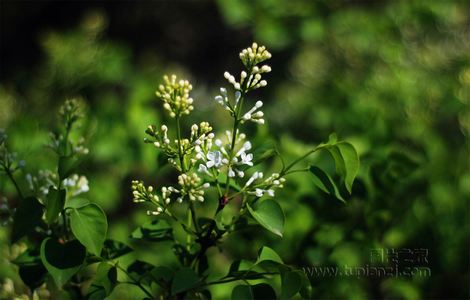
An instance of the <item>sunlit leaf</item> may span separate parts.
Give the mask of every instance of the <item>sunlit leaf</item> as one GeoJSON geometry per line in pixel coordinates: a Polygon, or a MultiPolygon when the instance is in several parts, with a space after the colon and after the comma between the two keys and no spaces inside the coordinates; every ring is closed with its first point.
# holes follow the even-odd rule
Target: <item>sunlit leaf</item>
{"type": "Polygon", "coordinates": [[[282,237],[284,226],[285,219],[283,210],[277,202],[273,200],[266,200],[257,203],[252,207],[247,204],[247,207],[250,213],[257,222],[265,228],[277,235],[282,237]]]}
{"type": "Polygon", "coordinates": [[[106,238],[108,224],[106,216],[102,209],[97,204],[90,203],[90,204],[74,209],[69,210],[70,214],[70,224],[72,231],[77,238],[89,251],[97,256],[100,256],[103,245],[106,238]]]}

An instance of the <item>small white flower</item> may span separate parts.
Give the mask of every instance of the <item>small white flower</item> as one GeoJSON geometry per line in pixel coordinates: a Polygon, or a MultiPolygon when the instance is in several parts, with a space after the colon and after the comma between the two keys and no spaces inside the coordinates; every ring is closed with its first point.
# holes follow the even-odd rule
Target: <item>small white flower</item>
{"type": "Polygon", "coordinates": [[[222,165],[222,156],[220,151],[210,151],[207,153],[207,157],[208,161],[206,165],[207,165],[207,168],[215,167],[218,168],[222,165]]]}
{"type": "Polygon", "coordinates": [[[249,153],[251,154],[242,153],[241,156],[241,163],[246,165],[253,166],[253,161],[252,163],[253,155],[253,154],[249,153]]]}

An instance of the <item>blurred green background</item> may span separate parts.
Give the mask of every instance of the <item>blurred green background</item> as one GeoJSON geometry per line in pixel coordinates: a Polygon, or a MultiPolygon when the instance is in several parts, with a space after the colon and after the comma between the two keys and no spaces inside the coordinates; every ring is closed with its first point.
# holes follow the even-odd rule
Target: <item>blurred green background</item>
{"type": "MultiPolygon", "coordinates": [[[[287,216],[285,238],[279,239],[262,229],[238,234],[227,240],[224,253],[213,253],[213,265],[221,275],[229,269],[228,258],[253,256],[262,243],[275,248],[287,263],[300,268],[311,266],[364,266],[370,263],[370,249],[427,249],[431,276],[392,276],[379,278],[363,276],[312,277],[314,298],[385,298],[390,299],[469,298],[470,266],[470,139],[470,5],[468,1],[435,0],[399,1],[221,0],[217,2],[203,1],[32,2],[1,1],[0,127],[8,132],[10,145],[27,163],[28,172],[54,168],[56,158],[44,145],[48,139],[48,131],[55,126],[57,108],[67,97],[80,96],[86,100],[88,117],[81,127],[90,151],[80,171],[88,177],[90,188],[88,198],[104,207],[110,220],[110,236],[131,245],[127,235],[146,218],[145,209],[132,203],[130,189],[131,179],[142,179],[157,186],[173,179],[172,171],[160,167],[157,150],[142,142],[147,125],[165,122],[163,109],[153,94],[164,73],[175,73],[188,78],[194,85],[195,111],[185,125],[210,120],[219,134],[229,127],[225,113],[212,99],[223,83],[223,71],[237,72],[241,68],[237,53],[255,41],[266,46],[273,54],[267,88],[252,97],[264,100],[267,124],[261,128],[250,127],[246,130],[256,143],[264,145],[276,143],[286,160],[291,160],[322,141],[332,132],[356,145],[361,157],[361,170],[347,205],[332,199],[314,187],[308,176],[291,176],[277,197],[287,216]]],[[[18,250],[7,245],[8,227],[0,227],[0,281],[12,277],[19,294],[24,288],[8,258],[18,250]]],[[[133,245],[139,258],[149,262],[173,264],[175,260],[164,246],[133,245]]],[[[1,177],[0,194],[15,206],[13,187],[1,177]]],[[[222,286],[213,288],[214,297],[225,297],[228,290],[222,286]]],[[[312,159],[314,163],[325,163],[329,158],[320,156],[312,159]]],[[[115,298],[124,297],[126,290],[117,288],[115,298]]],[[[209,211],[215,207],[214,202],[207,204],[209,211]]]]}

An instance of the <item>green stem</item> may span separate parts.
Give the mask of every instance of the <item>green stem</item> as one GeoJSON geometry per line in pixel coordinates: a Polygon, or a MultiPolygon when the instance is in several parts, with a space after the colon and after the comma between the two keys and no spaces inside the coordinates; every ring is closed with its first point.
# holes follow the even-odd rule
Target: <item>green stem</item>
{"type": "MultiPolygon", "coordinates": [[[[210,285],[221,284],[235,281],[242,280],[249,280],[251,279],[246,279],[238,278],[232,277],[234,278],[230,278],[217,280],[210,282],[204,284],[203,286],[208,286],[210,285]]],[[[274,272],[265,272],[263,273],[259,273],[256,275],[275,275],[280,273],[274,272]]],[[[253,280],[255,280],[254,278],[253,280]]]]}
{"type": "Polygon", "coordinates": [[[174,215],[169,212],[171,211],[165,210],[165,214],[172,218],[175,222],[179,223],[187,233],[194,234],[196,236],[198,236],[198,233],[194,231],[190,228],[188,228],[186,224],[185,224],[175,216],[174,215]]]}
{"type": "MultiPolygon", "coordinates": [[[[188,233],[186,235],[186,250],[190,253],[192,241],[191,235],[192,234],[188,233]]],[[[192,219],[192,211],[190,210],[188,210],[187,217],[187,226],[190,230],[191,229],[192,219]]],[[[190,265],[190,260],[186,261],[186,265],[190,265]]]]}
{"type": "Polygon", "coordinates": [[[221,189],[217,176],[216,172],[214,168],[212,168],[212,173],[215,179],[215,181],[219,197],[220,199],[223,195],[223,194],[221,190],[221,189]]]}
{"type": "MultiPolygon", "coordinates": [[[[239,116],[242,108],[245,94],[244,90],[240,97],[235,114],[234,124],[233,125],[232,138],[230,150],[229,161],[229,167],[230,167],[233,157],[237,134],[238,129],[238,125],[240,124],[239,116]]],[[[229,188],[230,178],[227,173],[225,195],[227,195],[229,191],[229,188]]]]}
{"type": "Polygon", "coordinates": [[[19,186],[10,170],[7,168],[5,168],[5,171],[7,175],[15,187],[20,198],[23,199],[23,195],[19,186]]]}
{"type": "Polygon", "coordinates": [[[192,202],[190,204],[190,208],[192,219],[192,221],[194,225],[194,227],[197,233],[199,233],[200,232],[198,223],[197,222],[196,212],[194,206],[192,202]]]}
{"type": "Polygon", "coordinates": [[[179,116],[176,116],[175,119],[176,119],[177,135],[178,153],[179,160],[180,162],[181,172],[185,174],[184,158],[181,147],[181,133],[180,124],[180,120],[179,116]]]}
{"type": "Polygon", "coordinates": [[[295,160],[286,167],[280,172],[280,176],[282,177],[284,175],[288,174],[288,171],[297,164],[306,158],[310,155],[323,148],[325,146],[321,145],[320,145],[309,151],[300,157],[295,160]]]}
{"type": "Polygon", "coordinates": [[[133,284],[137,286],[148,296],[152,299],[154,299],[153,295],[137,280],[132,277],[125,269],[121,267],[117,264],[115,266],[122,271],[128,276],[128,278],[132,280],[131,284],[133,284]]]}

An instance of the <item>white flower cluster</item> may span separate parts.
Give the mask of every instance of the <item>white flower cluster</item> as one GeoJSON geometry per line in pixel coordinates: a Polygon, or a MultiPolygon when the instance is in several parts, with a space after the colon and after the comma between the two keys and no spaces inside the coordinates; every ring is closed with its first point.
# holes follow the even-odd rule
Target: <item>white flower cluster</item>
{"type": "Polygon", "coordinates": [[[181,195],[177,198],[177,202],[181,203],[185,197],[188,197],[190,201],[196,201],[204,202],[204,189],[209,188],[210,184],[208,183],[203,183],[200,177],[195,173],[189,174],[191,175],[185,174],[181,174],[178,178],[178,184],[182,187],[178,190],[173,188],[173,193],[178,193],[181,195]]]}
{"type": "Polygon", "coordinates": [[[274,198],[275,188],[282,188],[285,181],[285,179],[281,177],[279,173],[274,173],[263,181],[263,172],[255,172],[247,181],[243,189],[249,194],[255,195],[257,197],[262,197],[263,195],[267,195],[274,198]]]}
{"type": "MultiPolygon", "coordinates": [[[[196,155],[196,159],[200,160],[202,163],[199,164],[198,171],[212,177],[217,177],[222,167],[226,166],[227,170],[227,175],[230,177],[244,177],[244,172],[243,170],[244,166],[253,166],[253,154],[247,152],[252,148],[251,142],[247,141],[244,142],[246,135],[241,132],[235,140],[235,149],[237,149],[232,158],[228,149],[230,144],[224,145],[221,139],[216,139],[214,147],[195,147],[196,155]]],[[[231,131],[226,131],[226,136],[228,144],[232,139],[232,135],[231,131]]]]}
{"type": "Polygon", "coordinates": [[[193,99],[188,95],[193,88],[187,80],[178,80],[175,75],[164,77],[164,84],[160,86],[156,94],[164,103],[164,107],[169,113],[171,117],[176,118],[177,139],[173,141],[168,134],[168,127],[164,125],[159,128],[150,125],[146,131],[149,136],[145,141],[164,151],[170,163],[181,173],[178,177],[178,184],[174,186],[165,186],[161,188],[161,193],[155,193],[152,186],[146,188],[141,181],[133,181],[134,202],[151,202],[157,205],[157,211],[148,211],[148,215],[158,215],[166,210],[167,206],[173,202],[181,203],[186,199],[192,202],[203,202],[206,189],[210,187],[209,183],[203,180],[209,177],[217,188],[220,197],[228,198],[235,195],[239,192],[257,197],[268,196],[274,197],[275,189],[282,187],[285,180],[276,173],[263,180],[263,172],[256,171],[248,180],[240,179],[245,177],[247,172],[252,173],[249,169],[254,166],[251,142],[246,140],[246,135],[240,132],[239,126],[249,121],[259,124],[264,124],[264,114],[261,110],[263,101],[256,101],[252,107],[244,110],[243,106],[244,98],[249,91],[263,87],[267,85],[267,81],[262,78],[263,74],[271,72],[271,67],[262,63],[272,57],[265,47],[253,43],[251,47],[245,49],[240,52],[240,58],[245,68],[240,73],[239,79],[225,71],[224,76],[233,87],[235,91],[230,96],[226,88],[220,88],[220,94],[215,97],[215,101],[228,111],[234,119],[234,130],[225,132],[225,137],[216,138],[209,123],[205,122],[192,125],[189,138],[181,137],[179,117],[189,113],[193,108],[193,99]],[[230,180],[234,180],[242,189],[233,195],[230,195],[230,180]],[[222,174],[226,175],[227,188],[224,195],[219,181],[222,174]],[[194,172],[197,167],[197,173],[194,172]]]}
{"type": "MultiPolygon", "coordinates": [[[[271,53],[267,50],[265,46],[258,46],[258,44],[254,42],[251,47],[242,50],[239,54],[239,56],[241,60],[247,69],[250,69],[262,62],[271,58],[272,57],[271,53]]],[[[267,72],[271,71],[269,69],[267,72]]]]}
{"type": "Polygon", "coordinates": [[[189,95],[189,93],[192,89],[192,85],[186,80],[178,80],[176,75],[172,75],[171,79],[165,75],[164,78],[165,83],[162,85],[160,85],[158,91],[156,91],[156,95],[164,102],[164,108],[169,111],[170,116],[174,118],[185,114],[188,115],[194,108],[192,104],[193,100],[189,95]]]}
{"type": "Polygon", "coordinates": [[[142,181],[133,180],[132,183],[133,197],[133,201],[136,203],[146,202],[150,202],[157,205],[157,207],[155,211],[149,210],[147,211],[147,215],[158,215],[164,211],[164,207],[161,205],[159,197],[154,192],[154,188],[151,186],[145,187],[142,181]]]}
{"type": "Polygon", "coordinates": [[[264,124],[265,121],[263,120],[264,112],[257,110],[263,106],[263,102],[261,101],[257,101],[253,107],[247,112],[243,115],[241,122],[250,121],[260,124],[264,124]]]}
{"type": "MultiPolygon", "coordinates": [[[[231,112],[234,117],[237,111],[238,106],[241,96],[241,91],[235,91],[234,99],[234,103],[231,103],[227,94],[227,90],[223,86],[220,90],[220,95],[215,96],[215,101],[222,106],[227,110],[231,112]]],[[[264,124],[264,113],[258,109],[263,106],[263,101],[257,101],[254,106],[241,117],[240,122],[243,123],[247,121],[251,121],[260,124],[264,124]]]]}
{"type": "MultiPolygon", "coordinates": [[[[56,185],[58,179],[56,173],[49,170],[39,170],[36,176],[34,176],[28,173],[25,177],[28,184],[29,189],[36,194],[41,198],[45,198],[49,192],[49,187],[56,185]]],[[[67,178],[62,181],[62,186],[67,189],[67,196],[70,197],[76,196],[85,193],[89,191],[89,183],[87,177],[76,174],[73,174],[67,178]]]]}
{"type": "Polygon", "coordinates": [[[146,131],[147,134],[154,138],[154,140],[151,140],[147,138],[144,138],[144,142],[148,143],[152,143],[154,146],[163,150],[167,153],[173,152],[174,150],[170,144],[170,140],[168,137],[168,128],[166,125],[162,125],[158,131],[155,125],[149,125],[146,131]]]}
{"type": "MultiPolygon", "coordinates": [[[[180,169],[177,162],[174,157],[175,157],[181,153],[184,156],[191,156],[194,149],[194,147],[211,144],[215,134],[211,132],[212,128],[208,122],[202,122],[198,125],[194,123],[191,127],[190,139],[184,138],[180,140],[174,140],[173,144],[168,137],[168,128],[165,124],[161,126],[160,130],[157,130],[156,126],[152,125],[147,127],[146,133],[152,138],[144,138],[144,142],[153,144],[157,148],[162,149],[168,157],[169,162],[178,169],[180,169]]],[[[196,161],[194,158],[189,160],[189,168],[191,168],[196,161]]]]}
{"type": "Polygon", "coordinates": [[[245,92],[267,86],[267,81],[262,79],[262,74],[265,73],[271,72],[271,68],[269,65],[257,66],[260,63],[270,58],[271,58],[271,53],[268,52],[264,46],[258,46],[257,43],[253,43],[251,47],[244,49],[240,52],[239,56],[247,71],[242,71],[240,74],[240,81],[237,81],[235,77],[228,72],[224,72],[224,76],[230,84],[232,84],[235,90],[242,90],[245,92]]]}
{"type": "Polygon", "coordinates": [[[63,180],[63,185],[68,191],[68,195],[75,196],[89,191],[89,187],[87,178],[84,176],[80,176],[76,174],[74,174],[68,178],[63,180]]]}
{"type": "MultiPolygon", "coordinates": [[[[64,142],[64,135],[51,132],[49,133],[50,141],[46,146],[58,153],[60,150],[61,146],[64,142]]],[[[72,152],[73,154],[86,155],[89,153],[89,149],[85,146],[85,139],[81,136],[76,143],[72,143],[72,152]]]]}
{"type": "Polygon", "coordinates": [[[147,215],[158,215],[164,211],[166,207],[165,206],[170,204],[173,198],[173,194],[178,195],[175,202],[182,203],[185,198],[187,198],[191,201],[195,201],[204,202],[204,190],[210,187],[210,183],[203,183],[201,178],[195,173],[190,174],[182,174],[178,176],[179,189],[171,186],[165,187],[167,186],[162,187],[161,192],[162,202],[152,186],[145,187],[142,181],[137,181],[135,180],[132,182],[133,198],[134,203],[149,202],[157,205],[156,210],[152,211],[151,210],[147,211],[147,215]]]}

